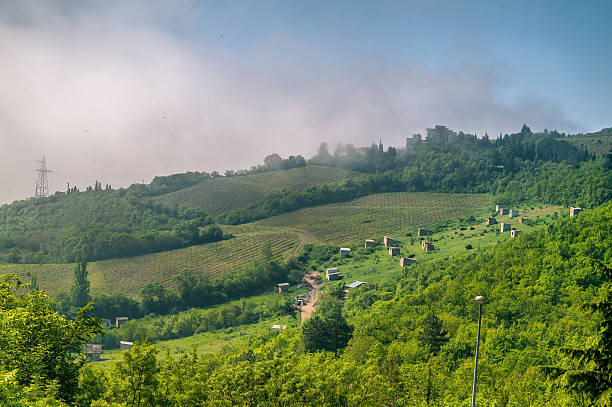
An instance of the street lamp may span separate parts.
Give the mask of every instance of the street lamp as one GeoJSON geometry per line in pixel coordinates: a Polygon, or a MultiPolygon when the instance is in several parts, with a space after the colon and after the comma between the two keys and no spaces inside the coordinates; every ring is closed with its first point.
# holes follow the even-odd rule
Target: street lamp
{"type": "Polygon", "coordinates": [[[476,348],[475,358],[474,377],[473,381],[472,400],[471,407],[475,407],[476,386],[477,376],[478,361],[479,351],[479,343],[480,339],[481,323],[482,305],[485,301],[485,298],[482,296],[478,296],[474,299],[479,305],[478,328],[476,348]]]}

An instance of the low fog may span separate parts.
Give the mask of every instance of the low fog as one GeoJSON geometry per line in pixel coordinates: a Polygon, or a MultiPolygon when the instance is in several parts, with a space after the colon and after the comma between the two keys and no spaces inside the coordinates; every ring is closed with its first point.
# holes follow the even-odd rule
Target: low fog
{"type": "Polygon", "coordinates": [[[524,121],[534,129],[582,130],[581,125],[567,118],[561,106],[543,102],[536,96],[505,97],[512,82],[502,70],[486,64],[462,63],[448,70],[433,70],[418,60],[400,62],[331,58],[304,38],[294,38],[280,31],[256,40],[256,45],[243,52],[234,49],[231,29],[198,42],[181,36],[153,20],[133,25],[121,17],[123,10],[115,6],[103,11],[70,13],[40,4],[30,9],[8,10],[11,6],[1,5],[0,34],[0,131],[0,204],[34,195],[37,160],[46,155],[51,192],[64,189],[67,182],[82,189],[98,180],[118,187],[137,182],[149,182],[155,176],[194,170],[205,171],[248,168],[262,161],[266,154],[313,156],[321,140],[333,146],[339,142],[367,145],[382,138],[384,145],[403,146],[404,138],[439,123],[456,130],[492,136],[519,130],[524,121]]]}

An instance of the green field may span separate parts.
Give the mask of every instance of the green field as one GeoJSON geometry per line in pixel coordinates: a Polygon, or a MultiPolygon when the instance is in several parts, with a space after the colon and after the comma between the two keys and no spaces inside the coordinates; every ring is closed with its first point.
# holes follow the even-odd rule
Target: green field
{"type": "MultiPolygon", "coordinates": [[[[177,285],[172,277],[184,269],[199,272],[208,272],[213,277],[221,274],[244,269],[262,257],[261,247],[264,242],[270,241],[274,258],[280,260],[292,252],[300,240],[297,233],[286,231],[244,234],[228,240],[164,252],[123,259],[115,259],[89,263],[88,268],[92,292],[120,292],[137,296],[144,285],[151,282],[159,282],[171,289],[177,285]]],[[[52,295],[67,289],[72,283],[72,264],[45,264],[41,265],[29,264],[0,265],[0,273],[14,273],[22,277],[25,282],[29,282],[32,275],[36,275],[39,287],[52,295]]]]}
{"type": "Polygon", "coordinates": [[[371,239],[419,227],[428,227],[452,219],[471,215],[481,212],[491,205],[492,199],[491,195],[474,194],[410,193],[401,192],[370,195],[347,202],[302,209],[291,213],[283,214],[257,222],[261,225],[290,228],[302,231],[320,241],[332,244],[346,244],[364,239],[371,239]]]}
{"type": "Polygon", "coordinates": [[[248,207],[261,201],[271,194],[284,190],[305,190],[311,187],[334,181],[341,181],[358,178],[363,175],[357,172],[322,166],[309,166],[281,171],[272,171],[242,176],[216,178],[187,188],[157,197],[156,201],[172,206],[176,204],[182,207],[202,209],[211,216],[219,215],[232,210],[248,207]]]}

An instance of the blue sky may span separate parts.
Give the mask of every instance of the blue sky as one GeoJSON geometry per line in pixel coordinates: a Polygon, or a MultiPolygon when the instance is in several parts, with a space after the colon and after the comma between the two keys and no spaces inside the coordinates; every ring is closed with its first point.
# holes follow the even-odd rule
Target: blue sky
{"type": "Polygon", "coordinates": [[[45,153],[49,167],[56,170],[50,178],[51,189],[62,189],[66,182],[83,187],[97,180],[120,187],[161,175],[192,170],[217,170],[249,168],[271,153],[312,155],[320,142],[366,145],[381,138],[386,145],[401,146],[405,137],[438,123],[470,133],[495,135],[517,131],[525,122],[535,130],[547,128],[570,132],[584,132],[612,126],[612,81],[609,74],[612,63],[612,1],[371,1],[117,1],[0,1],[0,57],[5,62],[0,68],[0,184],[7,186],[0,194],[0,203],[32,195],[34,161],[45,153]]]}

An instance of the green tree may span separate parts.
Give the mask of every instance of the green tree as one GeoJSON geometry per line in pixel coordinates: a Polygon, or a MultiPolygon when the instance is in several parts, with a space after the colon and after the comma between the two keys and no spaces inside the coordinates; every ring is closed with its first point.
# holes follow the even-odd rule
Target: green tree
{"type": "Polygon", "coordinates": [[[345,347],[352,336],[353,328],[347,322],[342,312],[342,302],[334,298],[329,298],[320,302],[319,308],[312,317],[305,321],[302,327],[302,332],[304,344],[307,350],[312,352],[320,350],[325,350],[333,352],[337,356],[339,350],[345,347]]]}
{"type": "Polygon", "coordinates": [[[154,345],[145,340],[141,342],[136,342],[132,348],[128,351],[124,351],[121,356],[121,360],[115,362],[111,365],[110,372],[109,384],[106,396],[107,401],[115,402],[127,407],[154,406],[159,405],[157,392],[159,381],[158,376],[160,369],[157,359],[158,350],[154,345]]]}
{"type": "Polygon", "coordinates": [[[585,308],[601,316],[598,333],[587,342],[587,346],[582,349],[563,348],[561,351],[572,359],[574,365],[569,368],[547,368],[547,372],[557,377],[563,388],[586,397],[588,406],[597,406],[608,407],[612,406],[612,268],[599,261],[588,259],[587,261],[596,264],[604,281],[601,287],[600,295],[591,302],[584,305],[585,308]]]}
{"type": "Polygon", "coordinates": [[[87,315],[91,308],[90,304],[78,310],[77,314],[70,320],[55,311],[52,303],[46,294],[38,290],[24,294],[24,286],[15,275],[5,275],[0,277],[0,356],[0,371],[12,372],[17,383],[23,387],[36,386],[43,388],[57,386],[59,397],[68,402],[73,400],[78,391],[78,383],[79,369],[84,361],[82,354],[84,344],[103,331],[99,320],[87,315]]]}
{"type": "Polygon", "coordinates": [[[419,342],[424,346],[428,348],[430,353],[434,355],[437,355],[441,347],[448,341],[447,332],[444,330],[442,321],[433,313],[429,313],[424,319],[422,323],[422,330],[418,335],[419,342]]]}
{"type": "Polygon", "coordinates": [[[82,249],[77,256],[73,276],[73,285],[71,288],[71,296],[72,302],[75,307],[83,307],[91,301],[90,290],[90,283],[88,279],[87,264],[86,257],[82,249]]]}

